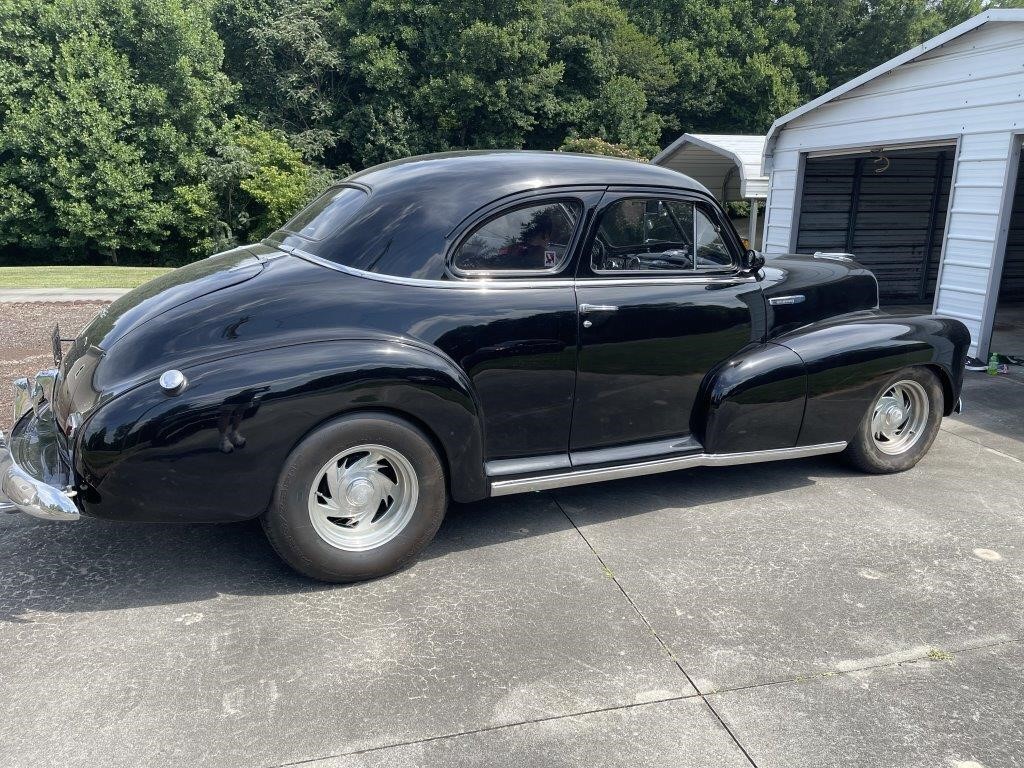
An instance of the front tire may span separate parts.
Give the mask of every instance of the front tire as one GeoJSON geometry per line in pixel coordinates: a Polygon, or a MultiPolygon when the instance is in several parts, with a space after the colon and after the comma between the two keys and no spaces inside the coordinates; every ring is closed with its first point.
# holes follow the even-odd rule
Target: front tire
{"type": "Polygon", "coordinates": [[[315,579],[331,582],[359,581],[385,575],[404,567],[433,539],[444,517],[447,501],[444,469],[430,440],[414,426],[387,413],[345,416],[314,431],[296,447],[284,465],[270,509],[263,515],[263,527],[273,548],[294,569],[315,579]]]}
{"type": "Polygon", "coordinates": [[[944,398],[941,384],[934,373],[925,368],[916,367],[903,370],[888,380],[868,409],[853,440],[842,455],[852,465],[865,472],[879,474],[902,472],[914,467],[928,451],[937,435],[943,412],[944,398]]]}

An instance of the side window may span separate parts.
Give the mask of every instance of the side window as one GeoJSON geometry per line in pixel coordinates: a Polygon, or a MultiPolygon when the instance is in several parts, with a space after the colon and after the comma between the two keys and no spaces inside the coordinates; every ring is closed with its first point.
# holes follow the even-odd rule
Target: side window
{"type": "Polygon", "coordinates": [[[720,269],[731,265],[732,257],[718,226],[693,203],[673,200],[661,200],[649,198],[627,198],[614,203],[603,214],[591,251],[592,269],[601,272],[667,271],[690,271],[706,268],[720,269]]]}
{"type": "Polygon", "coordinates": [[[459,247],[453,260],[453,266],[461,272],[555,272],[564,264],[572,237],[581,215],[582,207],[577,200],[562,200],[522,207],[496,215],[477,228],[459,247]]]}
{"type": "Polygon", "coordinates": [[[722,234],[720,226],[706,215],[698,208],[695,213],[696,268],[715,268],[719,269],[730,266],[732,262],[732,256],[722,234]]]}

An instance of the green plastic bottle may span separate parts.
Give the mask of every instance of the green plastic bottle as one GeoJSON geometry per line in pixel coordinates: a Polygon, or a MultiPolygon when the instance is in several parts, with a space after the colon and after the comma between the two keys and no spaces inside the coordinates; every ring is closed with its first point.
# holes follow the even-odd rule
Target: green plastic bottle
{"type": "Polygon", "coordinates": [[[989,359],[987,369],[987,373],[990,375],[998,375],[999,355],[996,353],[992,353],[989,359]]]}

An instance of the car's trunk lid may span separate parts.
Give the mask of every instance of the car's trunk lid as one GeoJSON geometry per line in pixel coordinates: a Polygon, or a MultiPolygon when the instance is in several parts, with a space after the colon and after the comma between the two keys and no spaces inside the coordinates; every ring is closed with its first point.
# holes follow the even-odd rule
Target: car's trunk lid
{"type": "Polygon", "coordinates": [[[263,260],[258,248],[241,247],[198,261],[163,275],[129,292],[102,310],[79,336],[65,355],[61,364],[55,394],[55,410],[59,418],[66,418],[71,411],[87,413],[95,404],[99,389],[92,385],[93,374],[105,351],[130,332],[173,309],[196,299],[252,279],[263,270],[263,260]]]}

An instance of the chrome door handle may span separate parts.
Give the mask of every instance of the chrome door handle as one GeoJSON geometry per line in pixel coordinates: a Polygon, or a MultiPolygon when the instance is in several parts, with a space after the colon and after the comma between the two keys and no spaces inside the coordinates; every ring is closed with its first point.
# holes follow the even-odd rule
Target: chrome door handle
{"type": "Polygon", "coordinates": [[[579,311],[581,314],[585,314],[593,312],[612,312],[617,311],[620,307],[613,305],[598,305],[583,303],[579,305],[579,311]]]}

